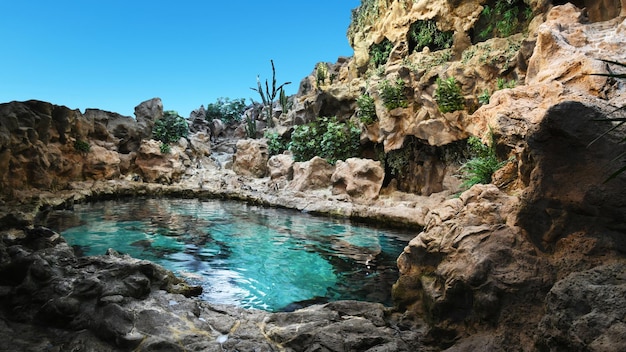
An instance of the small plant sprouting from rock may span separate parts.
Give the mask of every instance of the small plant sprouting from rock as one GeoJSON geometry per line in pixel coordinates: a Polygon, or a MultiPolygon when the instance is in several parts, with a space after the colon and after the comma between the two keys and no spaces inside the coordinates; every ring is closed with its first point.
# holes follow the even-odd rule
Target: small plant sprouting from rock
{"type": "Polygon", "coordinates": [[[178,142],[180,138],[187,137],[189,131],[187,121],[176,112],[177,111],[165,111],[162,118],[155,121],[153,132],[153,138],[166,144],[171,143],[178,142]]]}
{"type": "Polygon", "coordinates": [[[377,117],[375,107],[374,99],[367,93],[366,93],[358,97],[356,101],[357,105],[357,115],[360,121],[365,125],[370,125],[377,121],[377,117]]]}
{"type": "Polygon", "coordinates": [[[478,32],[477,39],[482,41],[495,37],[507,37],[524,30],[528,25],[533,16],[531,8],[521,0],[496,0],[495,3],[484,5],[481,15],[477,23],[477,30],[478,32]],[[520,8],[522,10],[520,15],[520,8]]]}
{"type": "Polygon", "coordinates": [[[73,146],[75,150],[81,153],[85,154],[89,152],[90,150],[90,146],[89,142],[80,139],[76,139],[74,142],[73,146]]]}
{"type": "Polygon", "coordinates": [[[508,89],[514,88],[517,84],[517,81],[513,79],[508,81],[506,79],[502,78],[497,78],[496,86],[497,90],[508,89]]]}
{"type": "Polygon", "coordinates": [[[357,156],[360,148],[360,128],[355,124],[350,121],[344,122],[338,121],[336,117],[324,117],[316,121],[301,125],[296,126],[292,134],[289,149],[292,151],[295,162],[307,161],[316,156],[326,159],[331,164],[335,164],[337,160],[344,160],[348,158],[357,156]]]}
{"type": "Polygon", "coordinates": [[[316,84],[317,88],[321,90],[321,88],[324,84],[328,76],[328,67],[326,63],[320,63],[322,62],[318,63],[315,70],[316,76],[316,84]]]}
{"type": "Polygon", "coordinates": [[[373,44],[370,48],[369,53],[370,57],[370,61],[374,69],[386,64],[386,63],[393,48],[393,43],[386,38],[383,41],[377,44],[373,44]]]}
{"type": "Polygon", "coordinates": [[[461,89],[456,80],[453,76],[446,79],[437,78],[436,82],[437,86],[434,97],[437,102],[440,111],[444,113],[457,111],[459,110],[463,110],[465,106],[465,101],[461,89]]]}
{"type": "Polygon", "coordinates": [[[161,154],[169,154],[171,151],[171,146],[167,143],[161,142],[160,146],[160,150],[161,154]]]}
{"type": "Polygon", "coordinates": [[[281,84],[277,86],[276,76],[275,71],[275,66],[273,60],[270,60],[272,68],[272,81],[271,90],[267,78],[265,81],[265,91],[258,75],[257,77],[257,88],[250,88],[253,90],[258,92],[261,98],[263,104],[267,119],[267,124],[270,128],[274,127],[272,112],[275,98],[279,96],[285,85],[291,84],[291,82],[286,82],[281,84]]]}
{"type": "Polygon", "coordinates": [[[479,104],[483,105],[487,105],[489,103],[490,99],[490,93],[488,89],[484,89],[482,93],[479,95],[478,96],[478,100],[479,104]]]}
{"type": "Polygon", "coordinates": [[[473,136],[468,139],[467,144],[471,158],[461,166],[460,170],[463,181],[460,188],[467,189],[476,184],[486,184],[491,183],[492,174],[511,160],[499,161],[496,155],[495,140],[493,133],[489,131],[490,144],[485,146],[479,138],[473,136]]]}
{"type": "Polygon", "coordinates": [[[437,27],[435,20],[427,20],[425,21],[418,21],[412,24],[409,30],[409,50],[422,51],[424,47],[428,47],[432,51],[436,51],[449,48],[452,46],[453,36],[453,31],[440,31],[437,27]]]}
{"type": "Polygon", "coordinates": [[[405,87],[405,83],[403,79],[399,78],[393,83],[388,80],[383,80],[380,85],[379,90],[379,94],[383,102],[383,104],[388,110],[392,110],[398,108],[404,108],[408,107],[408,100],[404,93],[405,87]]]}

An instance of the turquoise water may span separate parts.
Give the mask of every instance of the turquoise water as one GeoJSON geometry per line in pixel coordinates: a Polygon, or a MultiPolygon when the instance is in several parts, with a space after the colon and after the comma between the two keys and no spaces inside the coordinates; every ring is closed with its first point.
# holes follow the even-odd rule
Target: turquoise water
{"type": "Polygon", "coordinates": [[[72,223],[78,225],[60,230],[68,242],[84,255],[101,255],[111,248],[134,257],[154,261],[173,271],[191,283],[203,287],[202,298],[210,302],[274,311],[289,310],[311,302],[322,302],[346,299],[373,301],[390,304],[390,290],[398,275],[395,261],[413,235],[391,230],[383,230],[329,218],[312,216],[295,211],[254,206],[231,201],[176,199],[129,199],[120,201],[105,201],[75,206],[72,223]]]}

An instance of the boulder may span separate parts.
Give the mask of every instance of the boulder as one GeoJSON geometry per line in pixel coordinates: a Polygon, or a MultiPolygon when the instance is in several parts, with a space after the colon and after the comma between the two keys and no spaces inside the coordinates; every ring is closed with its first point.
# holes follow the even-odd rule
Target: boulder
{"type": "Polygon", "coordinates": [[[90,147],[90,151],[85,154],[83,170],[83,176],[88,179],[99,180],[107,180],[117,178],[119,178],[121,172],[120,168],[121,160],[118,153],[114,151],[108,150],[99,146],[95,145],[90,147]]]}
{"type": "Polygon", "coordinates": [[[152,135],[152,131],[155,121],[161,119],[163,116],[163,106],[162,102],[160,98],[153,98],[143,102],[136,106],[134,112],[136,121],[140,128],[141,134],[144,138],[148,138],[152,135]]]}
{"type": "MultiPolygon", "coordinates": [[[[424,316],[436,328],[430,333],[442,335],[436,343],[442,347],[450,346],[455,339],[468,333],[472,325],[506,326],[508,321],[514,319],[530,328],[537,323],[541,307],[528,304],[542,300],[552,284],[549,263],[538,256],[531,242],[525,239],[524,232],[514,224],[516,210],[519,206],[518,198],[504,194],[493,185],[475,185],[458,198],[450,199],[430,210],[425,220],[427,225],[421,233],[410,241],[397,261],[401,276],[393,288],[393,297],[399,307],[424,316]]],[[[510,342],[532,339],[532,332],[522,329],[507,336],[510,342]]]]}
{"type": "Polygon", "coordinates": [[[362,201],[369,201],[377,199],[384,179],[384,171],[380,162],[369,159],[351,158],[344,161],[337,161],[334,172],[331,177],[332,189],[333,194],[348,194],[352,199],[362,201]]]}
{"type": "Polygon", "coordinates": [[[324,159],[317,156],[306,162],[295,162],[293,165],[293,179],[290,183],[289,187],[294,190],[301,191],[321,189],[330,187],[331,183],[331,178],[335,168],[324,159]]]}
{"type": "Polygon", "coordinates": [[[145,182],[152,182],[168,184],[179,181],[181,177],[185,172],[185,165],[189,160],[188,156],[177,146],[173,146],[168,154],[161,153],[161,142],[154,140],[144,140],[136,155],[135,164],[139,170],[145,182]]]}
{"type": "Polygon", "coordinates": [[[85,113],[85,117],[94,124],[94,132],[90,137],[93,139],[108,142],[113,145],[115,150],[123,154],[127,154],[132,152],[136,152],[139,148],[143,139],[151,137],[151,129],[149,134],[143,127],[139,125],[137,121],[131,117],[97,109],[86,109],[85,113]]]}
{"type": "Polygon", "coordinates": [[[289,154],[283,153],[285,154],[274,155],[268,159],[268,167],[270,175],[270,180],[277,180],[282,178],[286,180],[291,180],[293,177],[293,166],[294,162],[293,157],[289,154]]]}
{"type": "Polygon", "coordinates": [[[236,152],[234,156],[233,164],[232,168],[237,174],[247,176],[258,178],[264,178],[268,173],[268,166],[267,166],[269,155],[267,143],[264,139],[244,139],[238,141],[236,145],[236,152]]]}
{"type": "Polygon", "coordinates": [[[623,262],[599,266],[586,271],[574,273],[557,282],[546,296],[545,305],[545,313],[537,329],[536,347],[540,350],[597,351],[621,351],[626,350],[626,290],[626,266],[623,262]]]}

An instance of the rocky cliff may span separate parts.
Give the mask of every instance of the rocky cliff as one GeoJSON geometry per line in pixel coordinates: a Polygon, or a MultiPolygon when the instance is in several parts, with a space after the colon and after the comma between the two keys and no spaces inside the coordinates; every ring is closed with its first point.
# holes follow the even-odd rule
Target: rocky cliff
{"type": "Polygon", "coordinates": [[[355,56],[320,65],[301,82],[292,110],[274,116],[286,136],[294,125],[326,116],[360,120],[357,100],[367,94],[375,104],[375,119],[361,123],[362,153],[378,160],[354,158],[331,165],[321,158],[296,163],[288,153],[269,157],[267,141],[257,140],[210,140],[210,127],[201,124],[188,139],[180,139],[166,155],[150,137],[153,123],[164,115],[158,98],[139,105],[133,118],[97,110],[79,111],[36,101],[0,104],[0,175],[2,247],[0,257],[3,334],[23,336],[16,349],[47,345],[105,350],[214,349],[407,351],[411,350],[486,351],[626,351],[626,264],[625,191],[626,173],[605,181],[620,165],[626,130],[610,121],[626,103],[625,82],[599,74],[619,72],[620,67],[601,60],[626,62],[626,4],[617,0],[579,1],[573,5],[546,1],[365,1],[355,10],[348,34],[355,56]],[[400,277],[393,289],[395,308],[351,302],[330,304],[292,313],[269,314],[209,306],[182,295],[194,291],[159,268],[114,254],[90,260],[77,258],[58,235],[41,228],[50,210],[93,197],[137,194],[226,197],[340,216],[381,220],[415,229],[416,236],[398,257],[400,277]],[[491,184],[461,190],[456,172],[461,161],[449,156],[470,136],[494,141],[497,158],[510,161],[493,175],[491,184]],[[461,92],[460,109],[445,112],[439,86],[453,77],[461,92]],[[400,82],[405,103],[389,110],[382,87],[400,82]],[[125,275],[104,281],[82,274],[82,268],[114,268],[125,275]],[[390,170],[388,161],[393,154],[402,156],[399,170],[390,170]],[[425,33],[442,40],[424,42],[425,33]],[[173,330],[158,322],[175,321],[173,330]],[[36,337],[28,332],[37,323],[36,337]]]}

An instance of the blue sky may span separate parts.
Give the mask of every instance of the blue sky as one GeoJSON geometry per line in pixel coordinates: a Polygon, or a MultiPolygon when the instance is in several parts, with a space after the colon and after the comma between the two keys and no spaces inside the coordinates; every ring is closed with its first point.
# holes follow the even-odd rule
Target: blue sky
{"type": "Polygon", "coordinates": [[[360,4],[360,0],[284,1],[215,1],[73,0],[17,1],[8,0],[0,2],[0,34],[2,49],[0,56],[0,103],[19,100],[39,99],[74,109],[97,108],[133,116],[134,107],[143,101],[155,97],[161,97],[165,110],[176,110],[186,118],[194,108],[215,102],[218,97],[260,99],[249,87],[256,87],[256,76],[271,80],[271,58],[275,64],[278,83],[293,81],[286,88],[287,94],[295,94],[302,79],[312,72],[317,62],[336,62],[338,56],[353,56],[346,35],[352,10],[360,4]]]}

